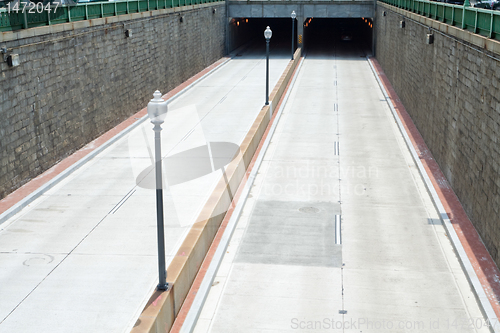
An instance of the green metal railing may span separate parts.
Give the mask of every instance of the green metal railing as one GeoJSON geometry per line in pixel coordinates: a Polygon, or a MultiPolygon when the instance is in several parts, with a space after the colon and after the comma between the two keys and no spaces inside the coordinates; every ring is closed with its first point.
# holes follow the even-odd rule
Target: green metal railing
{"type": "Polygon", "coordinates": [[[119,15],[133,13],[198,4],[218,2],[223,0],[119,0],[110,2],[98,2],[84,3],[73,5],[52,6],[50,11],[45,7],[32,8],[20,5],[17,11],[10,8],[0,8],[0,31],[12,31],[55,24],[71,22],[119,15]]]}
{"type": "Polygon", "coordinates": [[[500,40],[500,11],[497,11],[444,3],[440,2],[421,0],[380,0],[380,1],[397,7],[406,10],[434,19],[453,26],[456,26],[492,39],[500,40]]]}

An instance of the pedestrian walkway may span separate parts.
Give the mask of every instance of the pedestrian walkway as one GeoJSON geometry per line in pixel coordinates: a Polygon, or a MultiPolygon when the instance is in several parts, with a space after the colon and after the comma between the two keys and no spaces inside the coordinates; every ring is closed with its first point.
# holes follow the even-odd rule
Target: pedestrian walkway
{"type": "MultiPolygon", "coordinates": [[[[154,149],[152,125],[145,119],[141,124],[122,137],[18,213],[0,225],[0,332],[13,333],[38,332],[72,332],[129,332],[158,282],[157,263],[155,187],[153,167],[154,149]]],[[[265,97],[265,59],[262,53],[250,50],[229,61],[199,81],[169,104],[169,110],[162,130],[162,150],[164,158],[164,183],[167,267],[221,175],[221,170],[238,148],[264,103],[265,97]]],[[[274,86],[290,60],[288,53],[273,52],[271,60],[270,87],[274,86]]]]}
{"type": "Polygon", "coordinates": [[[302,65],[234,232],[193,332],[331,332],[489,332],[487,324],[429,195],[367,60],[355,44],[343,44],[341,48],[310,50],[302,65]]]}

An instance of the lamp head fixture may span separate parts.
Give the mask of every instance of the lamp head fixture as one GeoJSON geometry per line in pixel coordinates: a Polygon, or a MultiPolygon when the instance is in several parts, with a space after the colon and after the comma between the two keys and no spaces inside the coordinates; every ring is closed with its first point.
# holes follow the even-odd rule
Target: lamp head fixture
{"type": "Polygon", "coordinates": [[[270,40],[272,36],[272,32],[269,26],[268,25],[265,31],[264,30],[264,35],[266,39],[266,40],[270,40]]]}
{"type": "Polygon", "coordinates": [[[148,103],[147,109],[148,115],[152,123],[156,125],[160,125],[164,122],[168,109],[168,102],[163,100],[161,97],[162,95],[160,91],[156,90],[154,94],[154,98],[148,103]]]}

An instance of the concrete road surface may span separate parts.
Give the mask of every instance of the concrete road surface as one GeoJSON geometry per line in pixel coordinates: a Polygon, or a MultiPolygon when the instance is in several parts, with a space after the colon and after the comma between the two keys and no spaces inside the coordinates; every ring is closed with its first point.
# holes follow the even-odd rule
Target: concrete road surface
{"type": "Polygon", "coordinates": [[[332,43],[330,47],[310,49],[303,63],[269,147],[195,329],[195,333],[296,332],[487,332],[486,324],[434,207],[361,47],[353,43],[332,43]],[[341,236],[336,229],[336,222],[340,221],[341,236]]]}

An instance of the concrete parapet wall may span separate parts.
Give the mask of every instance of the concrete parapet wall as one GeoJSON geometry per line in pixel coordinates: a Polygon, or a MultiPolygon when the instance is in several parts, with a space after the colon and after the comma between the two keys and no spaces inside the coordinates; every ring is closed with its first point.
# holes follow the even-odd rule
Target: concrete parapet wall
{"type": "Polygon", "coordinates": [[[167,281],[170,286],[169,290],[164,292],[154,292],[131,333],[153,333],[168,332],[172,326],[216,234],[225,214],[215,215],[215,212],[227,211],[230,206],[232,197],[244,179],[246,173],[274,112],[281,99],[297,65],[300,60],[301,49],[297,49],[294,60],[289,63],[270,95],[270,105],[262,108],[243,141],[238,155],[227,167],[225,171],[225,177],[222,177],[210,196],[197,219],[198,222],[193,225],[167,270],[167,281]]]}
{"type": "Polygon", "coordinates": [[[500,43],[472,33],[378,2],[375,25],[376,41],[376,57],[453,189],[496,263],[500,265],[500,225],[499,221],[500,197],[500,147],[498,143],[500,134],[500,43]],[[433,34],[434,42],[426,45],[426,38],[429,33],[433,34]],[[400,28],[400,20],[405,20],[405,28],[400,28]]]}
{"type": "Polygon", "coordinates": [[[19,54],[20,63],[19,67],[10,67],[0,58],[0,178],[0,199],[133,114],[147,103],[156,89],[167,92],[222,57],[225,51],[225,3],[221,3],[196,5],[56,25],[11,32],[0,33],[0,45],[8,48],[10,53],[19,54]],[[124,36],[127,29],[132,31],[132,37],[124,36]]]}
{"type": "Polygon", "coordinates": [[[307,1],[243,1],[233,0],[228,2],[228,15],[232,17],[281,18],[290,18],[290,14],[293,9],[297,12],[297,17],[336,18],[369,17],[373,17],[374,11],[374,6],[372,1],[361,0],[355,1],[319,1],[315,3],[307,1]]]}

